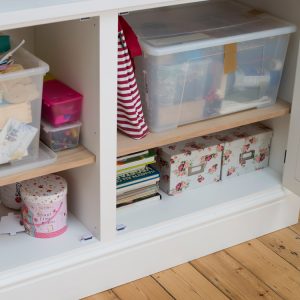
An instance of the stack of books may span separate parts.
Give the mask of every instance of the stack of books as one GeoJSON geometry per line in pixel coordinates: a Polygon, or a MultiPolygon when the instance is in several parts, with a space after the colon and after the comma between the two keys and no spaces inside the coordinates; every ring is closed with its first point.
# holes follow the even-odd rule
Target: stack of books
{"type": "Polygon", "coordinates": [[[119,157],[117,160],[117,207],[119,207],[130,204],[140,201],[145,200],[149,200],[160,199],[160,195],[158,193],[158,184],[160,177],[159,172],[154,169],[149,165],[155,163],[155,155],[153,151],[146,150],[146,151],[135,153],[127,156],[119,157]]]}

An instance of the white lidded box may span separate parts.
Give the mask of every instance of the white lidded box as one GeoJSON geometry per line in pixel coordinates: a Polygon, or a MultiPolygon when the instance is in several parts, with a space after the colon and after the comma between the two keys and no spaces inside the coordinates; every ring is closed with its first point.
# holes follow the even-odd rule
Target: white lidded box
{"type": "Polygon", "coordinates": [[[133,28],[138,37],[143,50],[143,56],[136,58],[136,76],[141,93],[144,112],[151,132],[158,132],[176,127],[180,125],[251,108],[265,106],[275,103],[279,86],[290,34],[296,30],[295,26],[284,21],[235,2],[222,0],[217,0],[182,6],[166,7],[129,13],[125,18],[133,28]]]}
{"type": "Polygon", "coordinates": [[[165,146],[158,149],[157,166],[160,172],[161,179],[159,184],[161,189],[170,195],[175,195],[189,189],[197,188],[203,185],[219,181],[221,174],[221,164],[223,145],[222,143],[212,136],[204,136],[201,137],[165,146]]]}
{"type": "Polygon", "coordinates": [[[49,66],[26,50],[21,48],[12,55],[15,61],[15,65],[4,71],[0,72],[0,172],[2,165],[9,163],[13,164],[15,163],[19,164],[20,161],[28,163],[33,162],[37,159],[39,152],[39,137],[41,113],[42,94],[43,84],[43,76],[49,70],[49,66]]]}
{"type": "Polygon", "coordinates": [[[22,210],[22,218],[26,232],[30,235],[37,238],[50,238],[58,236],[64,233],[67,229],[67,183],[64,178],[55,174],[50,174],[22,182],[20,192],[23,203],[22,210]]]}
{"type": "Polygon", "coordinates": [[[41,124],[41,140],[54,151],[59,151],[74,148],[78,146],[79,142],[80,130],[82,123],[78,121],[76,122],[60,126],[61,127],[54,127],[47,123],[42,121],[41,124]]]}
{"type": "Polygon", "coordinates": [[[271,129],[259,123],[260,124],[255,124],[243,126],[215,134],[214,137],[218,139],[220,143],[224,143],[224,147],[222,165],[222,180],[230,178],[250,172],[262,169],[268,166],[270,153],[271,141],[273,133],[271,129]]]}

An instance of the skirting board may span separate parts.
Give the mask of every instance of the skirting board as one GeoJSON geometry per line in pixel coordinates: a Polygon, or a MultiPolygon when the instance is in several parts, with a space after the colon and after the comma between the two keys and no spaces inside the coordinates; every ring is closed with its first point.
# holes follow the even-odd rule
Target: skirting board
{"type": "Polygon", "coordinates": [[[80,255],[74,256],[72,265],[62,266],[49,273],[51,266],[50,261],[42,266],[38,273],[28,268],[29,276],[26,280],[21,280],[5,285],[1,284],[0,299],[10,300],[21,299],[41,299],[41,294],[44,300],[76,300],[146,276],[229,247],[297,223],[298,219],[300,202],[298,197],[289,193],[284,197],[278,198],[258,206],[212,221],[201,224],[157,238],[145,240],[141,243],[135,243],[134,238],[128,240],[122,239],[115,241],[113,246],[107,244],[102,252],[100,247],[93,246],[80,255]]]}

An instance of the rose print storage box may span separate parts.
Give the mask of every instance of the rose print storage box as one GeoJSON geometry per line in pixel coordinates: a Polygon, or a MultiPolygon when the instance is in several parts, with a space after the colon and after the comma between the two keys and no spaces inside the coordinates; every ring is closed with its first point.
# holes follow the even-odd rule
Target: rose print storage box
{"type": "Polygon", "coordinates": [[[196,188],[209,183],[215,182],[220,180],[221,164],[223,145],[224,144],[212,136],[204,136],[198,138],[165,146],[158,149],[157,165],[161,175],[160,185],[161,189],[170,195],[174,195],[188,189],[196,188]]]}
{"type": "Polygon", "coordinates": [[[224,143],[224,147],[222,167],[222,180],[264,168],[268,166],[271,141],[272,137],[272,130],[269,128],[261,124],[254,124],[250,125],[244,126],[216,134],[215,136],[219,141],[224,143]]]}
{"type": "Polygon", "coordinates": [[[66,231],[67,227],[67,184],[64,178],[54,174],[43,176],[22,182],[20,192],[23,203],[22,210],[22,218],[26,232],[30,235],[37,238],[51,238],[60,235],[66,231]]]}

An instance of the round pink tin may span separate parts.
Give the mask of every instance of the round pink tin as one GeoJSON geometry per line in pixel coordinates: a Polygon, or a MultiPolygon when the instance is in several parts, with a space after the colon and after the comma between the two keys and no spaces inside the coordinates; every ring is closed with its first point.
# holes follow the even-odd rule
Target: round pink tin
{"type": "Polygon", "coordinates": [[[67,228],[67,183],[63,177],[54,174],[50,174],[22,182],[20,192],[23,203],[22,212],[22,217],[26,232],[30,235],[37,238],[49,238],[58,236],[65,232],[67,228]]]}

